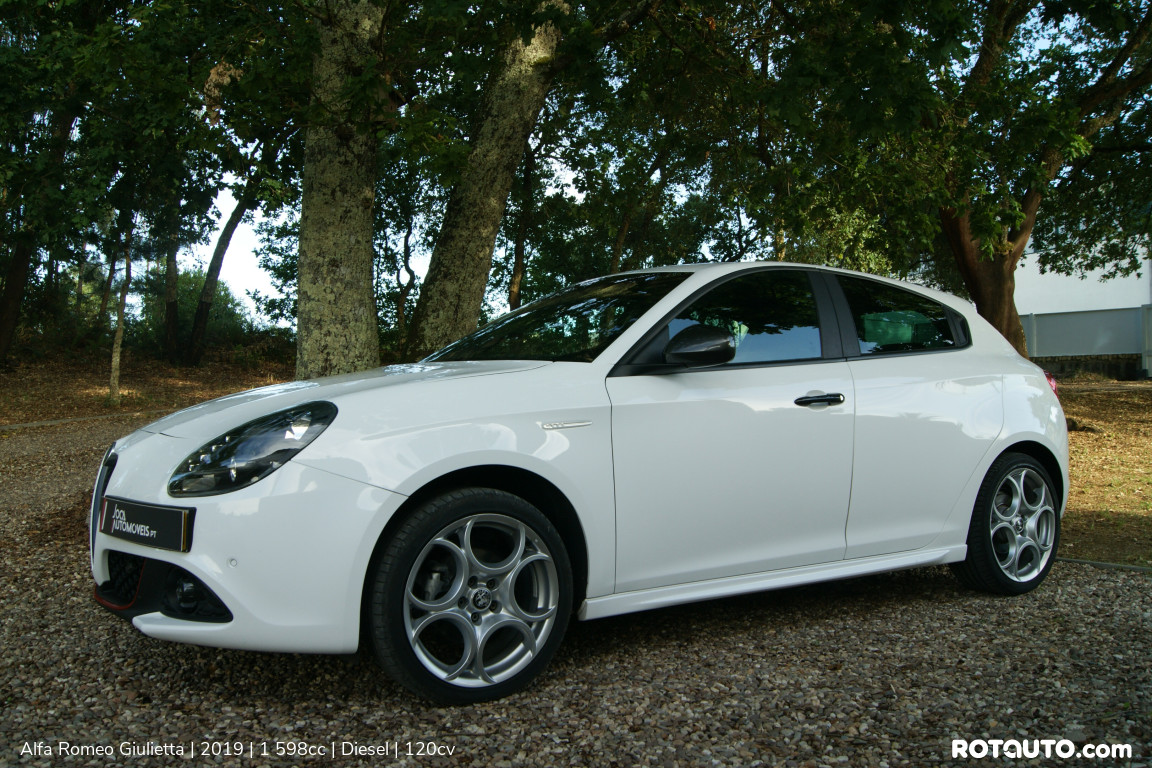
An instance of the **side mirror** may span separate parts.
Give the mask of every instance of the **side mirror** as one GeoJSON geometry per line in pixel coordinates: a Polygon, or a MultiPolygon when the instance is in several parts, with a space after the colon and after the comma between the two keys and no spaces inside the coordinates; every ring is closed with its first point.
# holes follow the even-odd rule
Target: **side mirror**
{"type": "Polygon", "coordinates": [[[666,363],[697,367],[723,364],[732,360],[735,354],[735,347],[732,335],[726,331],[709,325],[695,325],[684,329],[675,335],[664,348],[664,359],[666,363]]]}

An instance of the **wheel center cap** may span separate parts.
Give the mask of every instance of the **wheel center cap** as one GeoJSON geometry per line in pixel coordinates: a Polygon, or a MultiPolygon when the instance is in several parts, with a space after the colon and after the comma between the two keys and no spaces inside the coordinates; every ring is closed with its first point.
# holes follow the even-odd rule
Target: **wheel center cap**
{"type": "Polygon", "coordinates": [[[472,599],[472,603],[475,608],[481,610],[487,609],[492,604],[492,594],[487,588],[479,588],[473,594],[472,599]]]}

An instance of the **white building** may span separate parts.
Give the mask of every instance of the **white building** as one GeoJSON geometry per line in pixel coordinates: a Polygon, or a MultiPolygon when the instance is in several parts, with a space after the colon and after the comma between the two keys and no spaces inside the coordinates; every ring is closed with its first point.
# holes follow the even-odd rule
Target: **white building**
{"type": "Polygon", "coordinates": [[[1146,378],[1152,370],[1152,263],[1146,261],[1139,275],[1109,280],[1100,280],[1102,272],[1091,273],[1084,279],[1049,273],[1041,275],[1035,257],[1027,257],[1017,269],[1015,299],[1027,339],[1030,357],[1070,357],[1141,356],[1139,367],[1146,378]]]}

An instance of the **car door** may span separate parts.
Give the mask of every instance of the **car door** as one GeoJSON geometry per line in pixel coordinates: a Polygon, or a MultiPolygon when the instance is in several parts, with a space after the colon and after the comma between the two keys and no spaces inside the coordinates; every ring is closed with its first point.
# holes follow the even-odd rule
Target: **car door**
{"type": "Polygon", "coordinates": [[[960,315],[929,297],[882,281],[839,275],[830,287],[850,319],[845,345],[855,386],[856,403],[854,484],[846,531],[848,559],[910,551],[930,545],[940,532],[976,468],[999,434],[1003,423],[1003,388],[1001,376],[990,373],[968,341],[968,333],[960,315]]]}
{"type": "Polygon", "coordinates": [[[719,280],[663,324],[606,381],[612,405],[612,432],[617,512],[617,592],[660,587],[841,560],[851,483],[854,394],[848,364],[840,357],[839,334],[821,328],[832,328],[831,301],[806,270],[766,268],[719,280]],[[683,329],[704,324],[731,332],[736,353],[728,363],[698,368],[670,368],[662,364],[664,345],[683,329]]]}

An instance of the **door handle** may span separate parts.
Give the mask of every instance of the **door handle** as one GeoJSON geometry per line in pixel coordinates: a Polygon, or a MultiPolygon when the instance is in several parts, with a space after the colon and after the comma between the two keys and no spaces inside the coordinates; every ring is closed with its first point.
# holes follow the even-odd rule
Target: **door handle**
{"type": "Polygon", "coordinates": [[[845,399],[844,395],[839,393],[828,393],[828,394],[804,396],[796,399],[794,403],[800,406],[821,405],[838,405],[844,403],[845,399]]]}

